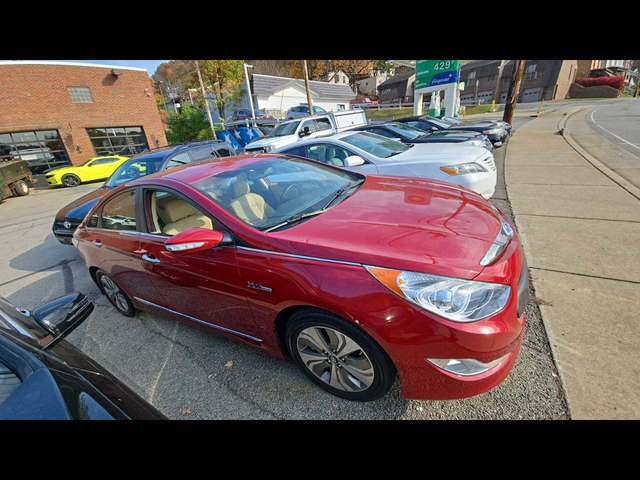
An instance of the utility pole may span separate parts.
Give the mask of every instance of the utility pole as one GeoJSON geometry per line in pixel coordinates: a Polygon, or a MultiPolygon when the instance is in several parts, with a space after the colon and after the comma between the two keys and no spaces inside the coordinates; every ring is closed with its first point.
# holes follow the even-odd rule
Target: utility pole
{"type": "Polygon", "coordinates": [[[254,68],[254,66],[243,63],[244,72],[245,76],[247,93],[250,106],[252,119],[255,121],[255,115],[252,96],[250,85],[250,83],[248,73],[248,68],[254,68]]]}
{"type": "Polygon", "coordinates": [[[520,86],[526,60],[516,60],[514,67],[514,72],[509,89],[505,106],[503,121],[507,122],[511,124],[519,93],[520,86]]]}
{"type": "Polygon", "coordinates": [[[309,114],[313,116],[313,109],[312,105],[310,92],[308,75],[307,66],[307,61],[303,59],[303,66],[305,85],[308,103],[309,110],[309,114]]]}
{"type": "Polygon", "coordinates": [[[499,93],[500,95],[501,81],[502,75],[504,67],[507,61],[505,60],[500,60],[494,93],[493,94],[493,99],[498,105],[500,100],[499,93]]]}
{"type": "Polygon", "coordinates": [[[640,88],[640,75],[638,75],[638,76],[636,79],[636,88],[634,93],[634,97],[635,99],[638,95],[640,88]]]}
{"type": "Polygon", "coordinates": [[[208,117],[214,140],[217,140],[217,137],[215,131],[214,125],[208,103],[204,86],[202,79],[201,72],[199,66],[199,60],[194,60],[196,67],[198,77],[204,102],[204,104],[208,117]]]}

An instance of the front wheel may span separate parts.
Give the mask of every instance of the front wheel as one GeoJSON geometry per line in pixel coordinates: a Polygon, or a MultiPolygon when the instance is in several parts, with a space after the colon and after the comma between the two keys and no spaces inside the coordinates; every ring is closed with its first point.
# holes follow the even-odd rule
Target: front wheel
{"type": "Polygon", "coordinates": [[[287,324],[286,333],[287,344],[289,351],[299,367],[308,378],[323,389],[335,395],[349,400],[365,402],[375,400],[386,395],[392,386],[396,373],[395,366],[384,350],[361,329],[334,314],[316,309],[308,309],[296,313],[287,324]]]}
{"type": "Polygon", "coordinates": [[[30,191],[29,187],[26,182],[22,181],[23,180],[18,180],[15,184],[13,188],[14,192],[17,196],[24,196],[29,195],[30,191]]]}
{"type": "Polygon", "coordinates": [[[81,182],[80,178],[77,176],[73,174],[68,174],[63,176],[61,180],[63,185],[66,187],[74,187],[80,184],[81,182]]]}
{"type": "Polygon", "coordinates": [[[135,316],[136,311],[131,300],[121,288],[108,276],[103,271],[98,271],[96,275],[97,282],[101,291],[108,299],[113,306],[123,315],[130,317],[135,316]]]}

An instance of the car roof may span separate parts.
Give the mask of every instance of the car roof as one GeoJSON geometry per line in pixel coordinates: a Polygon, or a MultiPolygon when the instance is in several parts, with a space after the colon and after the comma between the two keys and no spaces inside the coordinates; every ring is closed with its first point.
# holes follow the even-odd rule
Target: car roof
{"type": "Polygon", "coordinates": [[[155,148],[131,157],[131,158],[139,160],[143,159],[146,160],[158,158],[164,158],[167,154],[190,149],[193,148],[209,145],[229,144],[230,143],[222,140],[206,140],[204,141],[178,143],[155,148]]]}
{"type": "Polygon", "coordinates": [[[132,185],[138,185],[142,184],[153,183],[153,179],[170,179],[179,181],[187,184],[191,184],[205,178],[248,165],[259,162],[261,160],[271,158],[284,158],[288,156],[284,154],[255,154],[251,155],[242,155],[218,158],[213,160],[203,161],[169,169],[149,176],[142,177],[130,183],[132,185]]]}

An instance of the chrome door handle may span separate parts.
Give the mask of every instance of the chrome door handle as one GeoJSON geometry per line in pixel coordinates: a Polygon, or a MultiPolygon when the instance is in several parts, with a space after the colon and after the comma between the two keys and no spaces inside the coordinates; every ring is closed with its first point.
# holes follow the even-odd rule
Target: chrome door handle
{"type": "Polygon", "coordinates": [[[99,247],[101,247],[103,245],[101,241],[99,240],[95,240],[94,239],[93,244],[99,247]]]}
{"type": "Polygon", "coordinates": [[[153,263],[160,263],[160,260],[154,257],[153,258],[149,256],[146,254],[142,255],[142,260],[147,261],[153,263]]]}

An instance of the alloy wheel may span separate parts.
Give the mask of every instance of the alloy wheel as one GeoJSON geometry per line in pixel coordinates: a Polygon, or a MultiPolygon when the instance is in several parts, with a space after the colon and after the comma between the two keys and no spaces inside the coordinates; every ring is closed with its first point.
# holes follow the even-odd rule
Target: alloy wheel
{"type": "Polygon", "coordinates": [[[353,340],[342,332],[326,327],[315,326],[302,330],[298,336],[296,346],[299,355],[306,368],[322,381],[334,388],[347,392],[361,392],[370,387],[374,380],[375,374],[373,364],[363,349],[353,340]]]}
{"type": "Polygon", "coordinates": [[[80,183],[78,177],[69,175],[63,178],[63,182],[65,186],[69,187],[73,187],[78,185],[80,183]]]}
{"type": "Polygon", "coordinates": [[[100,278],[100,282],[104,290],[106,295],[114,306],[122,312],[128,312],[129,308],[128,303],[124,294],[116,284],[107,275],[102,275],[100,278]]]}

